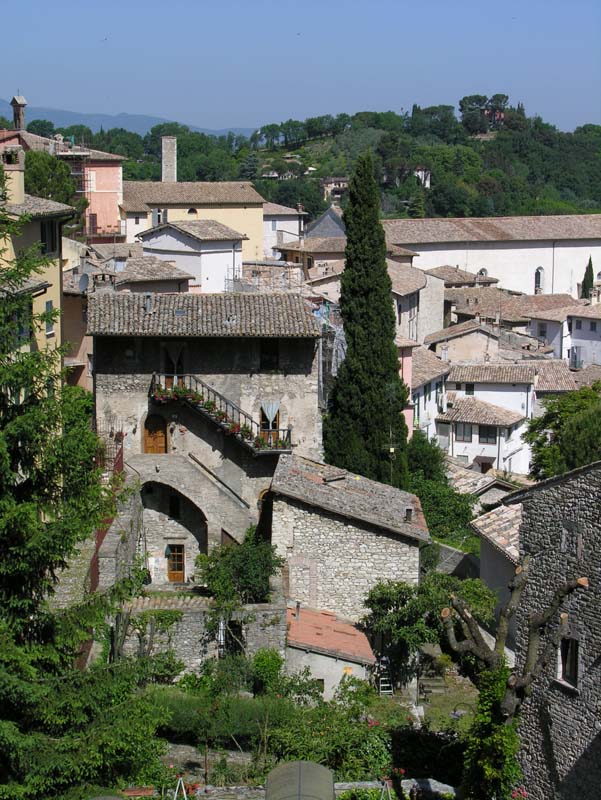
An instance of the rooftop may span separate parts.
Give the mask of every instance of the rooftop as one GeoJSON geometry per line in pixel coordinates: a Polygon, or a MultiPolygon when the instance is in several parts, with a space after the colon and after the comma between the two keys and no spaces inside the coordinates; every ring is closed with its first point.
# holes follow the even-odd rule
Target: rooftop
{"type": "Polygon", "coordinates": [[[516,488],[511,484],[497,477],[493,469],[485,473],[470,469],[463,463],[447,455],[446,458],[446,472],[447,478],[452,487],[458,492],[464,494],[473,494],[477,496],[481,495],[496,484],[506,488],[509,493],[516,488]]]}
{"type": "Polygon", "coordinates": [[[235,293],[213,294],[156,294],[117,292],[103,292],[90,295],[88,309],[88,333],[100,336],[155,336],[297,338],[318,338],[321,327],[300,296],[289,293],[273,294],[235,293]]]}
{"type": "Polygon", "coordinates": [[[524,216],[477,218],[435,218],[382,220],[387,242],[397,244],[411,244],[438,242],[502,241],[554,240],[595,239],[601,238],[601,215],[593,214],[586,215],[524,216]]]}
{"type": "Polygon", "coordinates": [[[419,387],[437,378],[447,374],[450,370],[451,365],[437,357],[434,353],[423,346],[418,346],[412,352],[412,389],[419,387]]]}
{"type": "Polygon", "coordinates": [[[176,267],[174,263],[169,261],[163,260],[154,256],[128,257],[124,271],[116,273],[116,285],[127,283],[162,281],[171,281],[176,280],[183,281],[193,279],[193,276],[176,267]]]}
{"type": "Polygon", "coordinates": [[[24,204],[7,204],[4,209],[9,215],[20,216],[27,215],[33,218],[60,217],[70,217],[75,213],[75,209],[68,205],[54,201],[25,194],[24,204]]]}
{"type": "MultiPolygon", "coordinates": [[[[270,488],[274,493],[288,497],[343,517],[360,521],[420,541],[429,542],[429,535],[419,499],[414,495],[384,484],[370,480],[342,469],[294,455],[281,455],[270,488]],[[412,518],[410,522],[405,522],[406,509],[412,509],[412,518]]],[[[345,546],[341,540],[340,546],[345,546]]]]}
{"type": "Polygon", "coordinates": [[[564,322],[570,317],[575,317],[593,319],[601,319],[601,304],[586,305],[572,300],[571,304],[565,306],[558,309],[552,309],[548,311],[541,310],[531,314],[531,318],[557,322],[564,322]]]}
{"type": "Polygon", "coordinates": [[[120,259],[132,257],[138,257],[143,255],[142,243],[109,243],[107,244],[92,244],[88,245],[89,249],[100,258],[105,259],[115,258],[120,259]]]}
{"type": "Polygon", "coordinates": [[[174,229],[200,241],[236,241],[249,239],[247,236],[236,231],[223,224],[211,219],[205,219],[201,220],[181,221],[166,222],[146,230],[138,234],[138,238],[143,239],[152,234],[158,231],[166,229],[174,229]]]}
{"type": "Polygon", "coordinates": [[[529,295],[510,293],[496,287],[482,287],[480,288],[453,288],[445,289],[445,301],[449,301],[455,305],[458,314],[473,316],[479,315],[483,318],[494,319],[498,316],[500,320],[515,323],[525,323],[541,311],[576,305],[576,300],[567,294],[544,295],[529,295]]]}
{"type": "Polygon", "coordinates": [[[264,200],[249,182],[242,181],[230,182],[198,182],[124,181],[122,208],[127,212],[147,212],[154,206],[185,205],[258,205],[263,205],[264,200]]]}
{"type": "Polygon", "coordinates": [[[576,372],[571,373],[577,388],[578,389],[584,386],[590,386],[594,383],[601,380],[601,365],[592,364],[576,372]]]}
{"type": "Polygon", "coordinates": [[[424,344],[434,344],[479,331],[499,339],[499,333],[491,327],[474,319],[470,319],[461,323],[455,324],[435,332],[426,336],[424,340],[424,344]]]}
{"type": "Polygon", "coordinates": [[[76,157],[94,161],[100,161],[121,162],[125,160],[124,156],[97,150],[63,140],[45,137],[25,131],[11,131],[0,131],[0,141],[14,139],[20,143],[27,150],[44,151],[59,157],[76,157]]]}
{"type": "Polygon", "coordinates": [[[466,365],[453,365],[448,377],[449,382],[461,383],[510,384],[534,384],[535,369],[532,364],[514,364],[490,363],[466,365]]]}
{"type": "Polygon", "coordinates": [[[506,506],[502,505],[482,515],[471,522],[472,526],[479,535],[507,557],[514,564],[519,563],[519,534],[522,518],[522,505],[518,504],[514,506],[506,506]]]}
{"type": "Polygon", "coordinates": [[[475,285],[473,284],[488,285],[495,284],[499,282],[496,278],[486,275],[481,275],[462,270],[457,266],[443,265],[441,266],[425,270],[427,274],[437,277],[445,281],[445,285],[450,286],[475,285]]]}
{"type": "Polygon", "coordinates": [[[264,202],[263,205],[263,216],[288,216],[292,215],[297,216],[306,216],[307,212],[298,209],[277,204],[278,203],[264,202]]]}
{"type": "Polygon", "coordinates": [[[279,246],[280,250],[311,253],[320,252],[345,253],[347,237],[341,236],[339,237],[306,237],[302,240],[285,243],[279,246]]]}
{"type": "Polygon", "coordinates": [[[538,379],[535,388],[537,393],[550,392],[563,392],[574,391],[578,388],[576,380],[577,373],[571,371],[566,361],[558,359],[541,359],[530,363],[538,375],[538,379]]]}
{"type": "Polygon", "coordinates": [[[297,615],[294,609],[287,608],[287,645],[366,665],[375,664],[376,659],[365,634],[350,623],[340,619],[332,612],[301,608],[297,615]]]}
{"type": "Polygon", "coordinates": [[[393,293],[400,296],[406,296],[414,293],[425,287],[427,280],[423,271],[407,264],[402,264],[390,259],[386,259],[388,273],[391,280],[393,293]]]}
{"type": "Polygon", "coordinates": [[[487,402],[479,400],[471,396],[459,396],[450,391],[447,395],[447,411],[437,415],[436,420],[442,422],[462,422],[470,424],[487,425],[507,427],[517,424],[525,419],[524,414],[508,410],[487,402]]]}

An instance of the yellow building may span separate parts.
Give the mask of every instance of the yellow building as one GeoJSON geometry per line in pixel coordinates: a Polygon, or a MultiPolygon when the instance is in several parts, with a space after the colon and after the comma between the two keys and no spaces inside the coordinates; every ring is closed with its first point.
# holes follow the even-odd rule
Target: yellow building
{"type": "MultiPolygon", "coordinates": [[[[24,151],[19,147],[11,146],[0,150],[0,161],[6,177],[6,194],[5,211],[16,218],[26,216],[28,220],[22,223],[20,235],[12,237],[0,242],[1,258],[5,263],[12,263],[18,252],[40,243],[42,252],[52,259],[43,271],[32,276],[31,286],[35,285],[36,289],[33,293],[33,313],[38,314],[57,309],[61,312],[62,302],[61,232],[61,225],[74,214],[74,210],[70,206],[50,200],[39,198],[26,194],[24,190],[24,151]]],[[[62,342],[60,318],[48,323],[35,333],[39,349],[49,345],[59,347],[62,342]]]]}
{"type": "Polygon", "coordinates": [[[120,207],[122,220],[126,222],[126,241],[135,242],[137,234],[163,223],[181,221],[214,220],[245,236],[242,247],[242,256],[244,261],[260,260],[263,256],[263,199],[249,182],[165,182],[125,181],[123,185],[123,201],[120,207]]]}

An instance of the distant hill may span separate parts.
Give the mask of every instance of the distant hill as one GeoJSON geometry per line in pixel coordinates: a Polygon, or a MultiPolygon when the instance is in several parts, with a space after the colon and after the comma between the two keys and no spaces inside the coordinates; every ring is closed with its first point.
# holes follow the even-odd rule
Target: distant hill
{"type": "MultiPolygon", "coordinates": [[[[26,122],[36,119],[45,119],[50,121],[57,127],[66,127],[78,124],[86,125],[95,133],[102,129],[107,130],[113,128],[123,128],[143,136],[155,125],[174,121],[163,118],[139,114],[120,113],[115,115],[94,113],[85,113],[40,107],[26,106],[26,122]]],[[[226,135],[229,131],[249,137],[255,128],[241,128],[207,129],[189,125],[191,130],[217,136],[226,135]]],[[[9,102],[0,98],[0,115],[12,120],[13,112],[9,102]]]]}

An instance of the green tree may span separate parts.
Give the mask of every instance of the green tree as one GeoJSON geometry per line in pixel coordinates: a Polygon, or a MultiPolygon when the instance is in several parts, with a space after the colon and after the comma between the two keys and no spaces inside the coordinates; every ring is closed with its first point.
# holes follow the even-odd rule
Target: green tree
{"type": "Polygon", "coordinates": [[[379,218],[379,197],[373,173],[373,162],[370,154],[366,152],[359,160],[349,186],[349,202],[344,214],[347,237],[345,270],[342,275],[340,305],[347,345],[346,355],[333,387],[331,405],[324,426],[324,443],[326,458],[328,462],[376,480],[404,488],[407,481],[407,463],[406,452],[407,430],[402,413],[409,393],[399,377],[398,354],[395,342],[395,322],[391,296],[391,284],[387,269],[385,237],[379,218]]]}
{"type": "Polygon", "coordinates": [[[44,151],[31,151],[26,152],[25,189],[29,194],[67,204],[72,204],[74,200],[76,191],[76,184],[70,173],[68,165],[63,161],[52,156],[44,151]]]}
{"type": "Polygon", "coordinates": [[[412,218],[421,218],[425,217],[425,201],[423,189],[417,188],[410,198],[408,208],[408,216],[412,218]]]}
{"type": "Polygon", "coordinates": [[[34,134],[45,137],[50,138],[54,135],[55,131],[54,125],[51,121],[43,119],[36,119],[27,124],[27,131],[34,134]]]}
{"type": "Polygon", "coordinates": [[[581,286],[580,298],[590,299],[594,284],[594,274],[593,269],[592,258],[590,255],[581,286]]]}
{"type": "Polygon", "coordinates": [[[535,479],[540,480],[560,474],[569,469],[584,465],[601,457],[601,434],[598,421],[601,410],[601,383],[597,382],[590,387],[583,387],[579,390],[552,397],[543,401],[544,410],[541,415],[530,420],[524,439],[530,445],[532,453],[531,474],[535,479]]]}

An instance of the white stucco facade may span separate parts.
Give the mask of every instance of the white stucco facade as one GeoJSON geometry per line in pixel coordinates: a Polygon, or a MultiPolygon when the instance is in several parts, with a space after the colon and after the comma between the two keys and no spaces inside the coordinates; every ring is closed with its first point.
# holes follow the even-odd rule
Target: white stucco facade
{"type": "Polygon", "coordinates": [[[530,458],[530,449],[522,439],[522,435],[525,431],[525,422],[509,428],[501,426],[491,426],[496,429],[495,440],[490,442],[490,426],[473,425],[458,427],[458,423],[443,423],[436,423],[439,446],[451,455],[470,465],[477,459],[486,459],[494,469],[510,473],[527,474],[529,470],[530,458]]]}
{"type": "Polygon", "coordinates": [[[482,269],[486,270],[488,275],[498,278],[500,288],[532,294],[537,290],[536,271],[542,269],[541,275],[540,292],[546,294],[567,293],[577,297],[578,286],[582,280],[590,256],[594,265],[601,265],[601,238],[563,241],[542,240],[532,241],[489,241],[417,243],[403,242],[403,246],[419,253],[420,258],[415,260],[415,265],[424,270],[447,264],[475,273],[482,269]]]}
{"type": "Polygon", "coordinates": [[[173,261],[178,268],[194,276],[189,285],[189,291],[197,293],[218,293],[226,291],[226,281],[241,277],[242,270],[242,240],[221,241],[202,241],[172,228],[162,228],[144,235],[142,239],[144,255],[153,255],[164,260],[173,261]]]}
{"type": "Polygon", "coordinates": [[[269,259],[278,258],[279,252],[272,249],[278,245],[293,242],[298,242],[303,231],[303,216],[301,213],[279,214],[264,213],[263,220],[263,254],[264,258],[269,259]]]}
{"type": "Polygon", "coordinates": [[[445,375],[437,376],[433,381],[412,388],[412,395],[414,428],[418,429],[424,432],[429,439],[436,437],[436,417],[439,411],[444,390],[445,382],[445,375]]]}
{"type": "Polygon", "coordinates": [[[531,320],[529,327],[530,334],[546,342],[553,347],[553,354],[555,358],[566,360],[574,368],[581,368],[596,364],[601,364],[601,319],[582,318],[577,316],[568,316],[564,321],[535,319],[531,320]]]}

